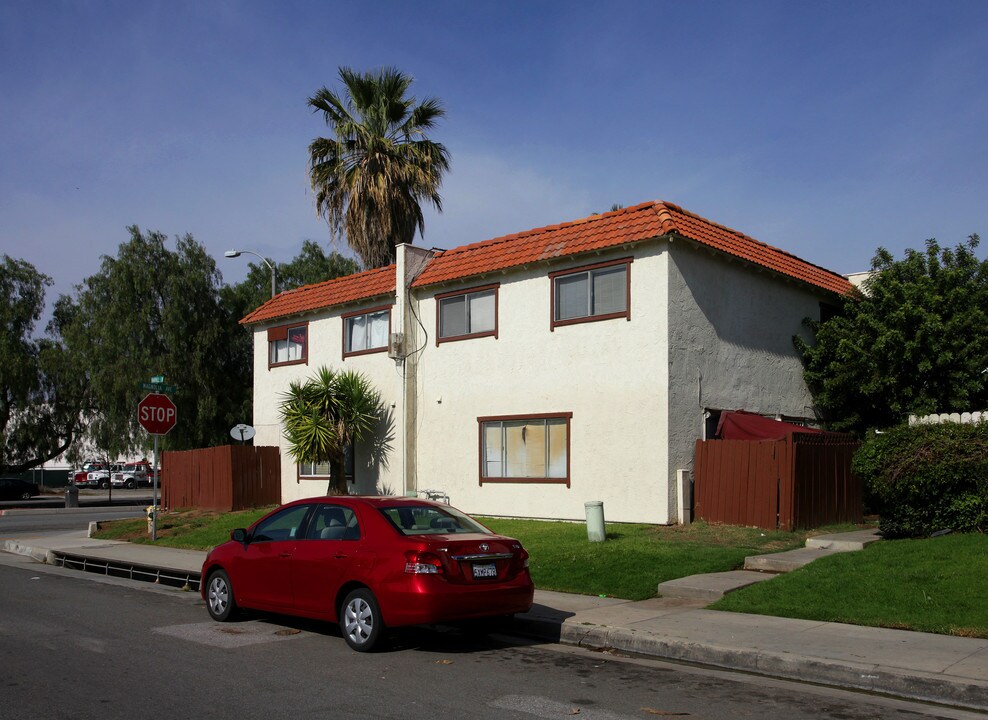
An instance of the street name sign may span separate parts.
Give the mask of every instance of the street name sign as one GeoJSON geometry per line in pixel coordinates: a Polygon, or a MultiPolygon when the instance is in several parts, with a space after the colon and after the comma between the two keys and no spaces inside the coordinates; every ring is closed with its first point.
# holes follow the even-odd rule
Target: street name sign
{"type": "Polygon", "coordinates": [[[169,394],[173,394],[177,392],[177,386],[169,384],[154,382],[143,382],[139,384],[141,389],[148,392],[169,394]]]}

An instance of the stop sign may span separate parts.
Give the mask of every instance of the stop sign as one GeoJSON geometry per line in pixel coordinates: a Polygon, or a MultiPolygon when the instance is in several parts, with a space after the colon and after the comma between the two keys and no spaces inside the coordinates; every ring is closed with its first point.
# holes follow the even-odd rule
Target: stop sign
{"type": "Polygon", "coordinates": [[[149,433],[155,435],[165,435],[174,427],[177,417],[176,407],[172,401],[167,395],[156,393],[150,393],[138,403],[138,420],[141,426],[149,433]]]}

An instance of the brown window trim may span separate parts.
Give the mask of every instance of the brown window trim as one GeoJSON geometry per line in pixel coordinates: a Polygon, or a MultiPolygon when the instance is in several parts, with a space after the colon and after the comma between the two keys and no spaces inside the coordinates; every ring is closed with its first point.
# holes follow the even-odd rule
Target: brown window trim
{"type": "Polygon", "coordinates": [[[551,272],[548,276],[550,280],[550,331],[554,331],[556,327],[621,318],[631,321],[631,275],[630,266],[634,260],[633,256],[551,272]],[[622,264],[626,266],[626,310],[622,312],[595,315],[556,321],[555,316],[555,281],[557,277],[581,273],[622,264]]]}
{"type": "Polygon", "coordinates": [[[330,479],[331,475],[303,475],[301,472],[300,463],[295,463],[296,471],[296,480],[298,485],[303,480],[316,480],[325,481],[330,479]]]}
{"type": "Polygon", "coordinates": [[[499,327],[499,292],[500,282],[465,289],[441,293],[434,296],[436,307],[436,347],[443,343],[493,336],[497,340],[499,327]],[[454,336],[444,338],[440,336],[441,300],[452,297],[488,291],[493,289],[495,302],[494,315],[494,330],[454,336]]]}
{"type": "Polygon", "coordinates": [[[309,342],[308,331],[309,321],[285,324],[268,328],[267,333],[267,352],[268,366],[269,370],[276,367],[307,364],[308,360],[308,352],[309,342]],[[306,340],[303,355],[301,359],[277,363],[272,363],[271,358],[271,342],[277,340],[287,339],[289,331],[295,329],[304,327],[306,331],[306,340]]]}
{"type": "MultiPolygon", "coordinates": [[[[323,475],[304,475],[301,473],[299,463],[296,463],[296,481],[298,485],[303,480],[323,481],[324,482],[329,480],[333,477],[329,474],[323,475]]],[[[355,482],[354,476],[350,474],[345,474],[347,482],[351,484],[355,482]]]]}
{"type": "Polygon", "coordinates": [[[342,355],[343,359],[351,357],[387,352],[388,348],[387,342],[384,346],[364,350],[349,352],[346,350],[347,342],[347,335],[346,331],[347,323],[347,319],[363,315],[368,315],[387,310],[389,326],[388,332],[389,338],[391,333],[392,314],[393,304],[388,304],[342,314],[341,316],[342,330],[342,355]]]}
{"type": "Polygon", "coordinates": [[[482,486],[486,483],[543,484],[565,484],[567,488],[571,488],[571,428],[573,412],[554,412],[550,413],[541,413],[489,416],[478,417],[478,469],[479,485],[482,486]],[[514,478],[508,477],[490,478],[484,476],[484,444],[483,431],[485,422],[549,419],[561,419],[566,419],[566,474],[564,478],[514,478]]]}

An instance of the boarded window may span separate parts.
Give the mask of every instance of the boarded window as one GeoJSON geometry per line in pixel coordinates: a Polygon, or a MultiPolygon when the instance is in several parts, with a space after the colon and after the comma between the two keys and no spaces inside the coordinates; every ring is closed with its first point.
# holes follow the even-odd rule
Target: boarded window
{"type": "Polygon", "coordinates": [[[495,479],[567,480],[569,474],[568,451],[569,415],[556,417],[544,416],[530,418],[481,418],[482,456],[482,478],[495,479]]]}

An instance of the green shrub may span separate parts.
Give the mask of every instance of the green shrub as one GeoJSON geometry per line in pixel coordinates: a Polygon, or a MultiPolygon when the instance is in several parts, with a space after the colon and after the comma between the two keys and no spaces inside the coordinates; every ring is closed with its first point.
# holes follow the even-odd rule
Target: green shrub
{"type": "Polygon", "coordinates": [[[948,423],[899,427],[867,438],[854,457],[853,469],[865,484],[867,502],[881,514],[880,529],[886,537],[920,537],[944,530],[967,532],[988,530],[988,422],[975,424],[948,423]]]}

